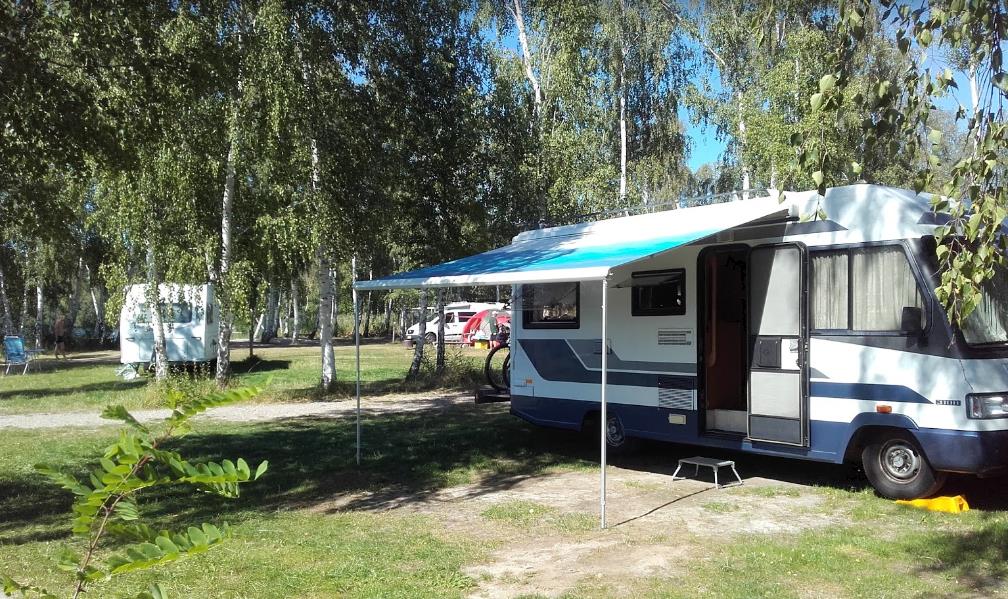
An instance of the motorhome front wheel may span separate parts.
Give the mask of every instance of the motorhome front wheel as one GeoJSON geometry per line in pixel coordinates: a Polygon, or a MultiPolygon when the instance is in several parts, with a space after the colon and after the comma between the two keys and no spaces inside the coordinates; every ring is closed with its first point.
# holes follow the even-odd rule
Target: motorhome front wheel
{"type": "Polygon", "coordinates": [[[923,452],[909,435],[901,431],[891,431],[877,436],[862,450],[862,462],[866,476],[879,494],[892,499],[912,499],[930,496],[939,490],[945,479],[945,473],[933,471],[923,452]]]}

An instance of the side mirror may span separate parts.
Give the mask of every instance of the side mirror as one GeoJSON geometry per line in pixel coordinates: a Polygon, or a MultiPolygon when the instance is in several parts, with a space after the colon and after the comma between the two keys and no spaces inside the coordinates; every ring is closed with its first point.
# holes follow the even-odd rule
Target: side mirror
{"type": "Polygon", "coordinates": [[[919,336],[923,330],[923,313],[921,308],[913,307],[903,307],[901,315],[901,331],[910,335],[919,336]]]}

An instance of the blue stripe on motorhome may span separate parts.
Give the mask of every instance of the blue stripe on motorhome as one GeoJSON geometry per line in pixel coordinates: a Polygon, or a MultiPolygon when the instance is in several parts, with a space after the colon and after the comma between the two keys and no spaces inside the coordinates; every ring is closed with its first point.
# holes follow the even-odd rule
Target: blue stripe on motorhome
{"type": "MultiPolygon", "coordinates": [[[[697,412],[612,403],[608,407],[609,412],[620,417],[628,434],[642,438],[720,448],[758,454],[837,463],[843,462],[848,445],[854,434],[863,427],[880,427],[906,430],[917,439],[935,469],[968,473],[994,473],[1008,468],[1008,431],[966,431],[920,428],[909,418],[900,414],[860,413],[850,422],[810,421],[810,447],[806,448],[755,442],[740,436],[701,434],[697,412]],[[685,415],[687,424],[681,425],[667,423],[669,414],[685,415]]],[[[588,412],[597,412],[598,404],[594,402],[518,395],[511,395],[511,413],[536,425],[578,430],[588,412]]]]}
{"type": "MultiPolygon", "coordinates": [[[[590,370],[585,367],[565,340],[561,339],[523,339],[518,342],[541,378],[552,381],[601,384],[601,374],[600,370],[590,370]]],[[[617,385],[647,387],[657,387],[659,378],[669,376],[661,373],[680,374],[679,367],[689,367],[695,372],[695,364],[682,365],[678,364],[654,362],[649,364],[658,372],[649,373],[609,370],[607,380],[609,384],[617,385]]],[[[677,377],[690,380],[689,389],[695,388],[695,378],[691,376],[677,377]]]]}
{"type": "Polygon", "coordinates": [[[811,396],[874,401],[885,401],[899,403],[916,403],[931,404],[932,402],[915,391],[905,386],[899,385],[871,383],[848,383],[818,382],[812,381],[810,387],[811,396]]]}

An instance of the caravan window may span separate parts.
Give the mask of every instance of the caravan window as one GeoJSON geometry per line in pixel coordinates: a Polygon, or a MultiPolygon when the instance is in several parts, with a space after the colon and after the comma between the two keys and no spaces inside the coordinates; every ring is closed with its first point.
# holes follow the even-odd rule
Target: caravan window
{"type": "MultiPolygon", "coordinates": [[[[192,318],[192,309],[191,305],[185,302],[174,302],[174,303],[162,305],[161,314],[164,325],[165,324],[173,323],[178,324],[183,324],[191,322],[192,318]]],[[[149,324],[150,320],[150,315],[147,303],[140,303],[137,306],[134,322],[138,324],[149,324]]]]}
{"type": "Polygon", "coordinates": [[[579,328],[579,299],[580,292],[579,283],[574,283],[553,283],[523,286],[523,326],[530,329],[539,328],[579,328]]]}
{"type": "MultiPolygon", "coordinates": [[[[849,330],[863,332],[898,332],[901,328],[902,308],[907,307],[925,308],[924,300],[903,249],[897,246],[855,248],[848,250],[812,253],[812,282],[810,307],[812,328],[820,330],[849,330]]],[[[925,321],[928,313],[924,310],[925,321]]]]}
{"type": "Polygon", "coordinates": [[[631,276],[632,291],[631,296],[631,316],[684,315],[686,310],[685,293],[685,269],[680,269],[634,272],[631,276]]]}

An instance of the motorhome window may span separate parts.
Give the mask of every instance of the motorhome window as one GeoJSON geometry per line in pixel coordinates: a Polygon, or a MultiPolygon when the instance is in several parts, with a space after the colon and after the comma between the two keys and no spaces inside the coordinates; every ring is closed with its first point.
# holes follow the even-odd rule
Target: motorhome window
{"type": "Polygon", "coordinates": [[[812,254],[812,287],[810,311],[812,329],[849,329],[848,309],[849,287],[849,260],[846,252],[824,252],[812,254]]]}
{"type": "Polygon", "coordinates": [[[901,330],[902,311],[905,306],[921,308],[926,319],[927,315],[923,298],[902,247],[885,246],[812,253],[812,277],[810,309],[812,328],[818,330],[848,330],[868,332],[896,332],[901,330]]]}
{"type": "Polygon", "coordinates": [[[669,270],[634,272],[631,276],[631,316],[684,315],[686,310],[685,287],[685,269],[673,269],[669,270]]]}
{"type": "Polygon", "coordinates": [[[523,286],[523,326],[530,329],[539,328],[579,328],[579,283],[548,283],[543,284],[523,286]]]}
{"type": "Polygon", "coordinates": [[[1008,268],[998,267],[993,278],[982,284],[982,296],[980,302],[974,310],[964,321],[961,328],[966,342],[972,345],[987,345],[1008,343],[1008,268]]]}
{"type": "Polygon", "coordinates": [[[851,311],[852,329],[860,331],[900,331],[903,306],[924,309],[924,302],[905,254],[901,248],[888,246],[853,250],[851,257],[851,282],[852,292],[851,311]]]}

